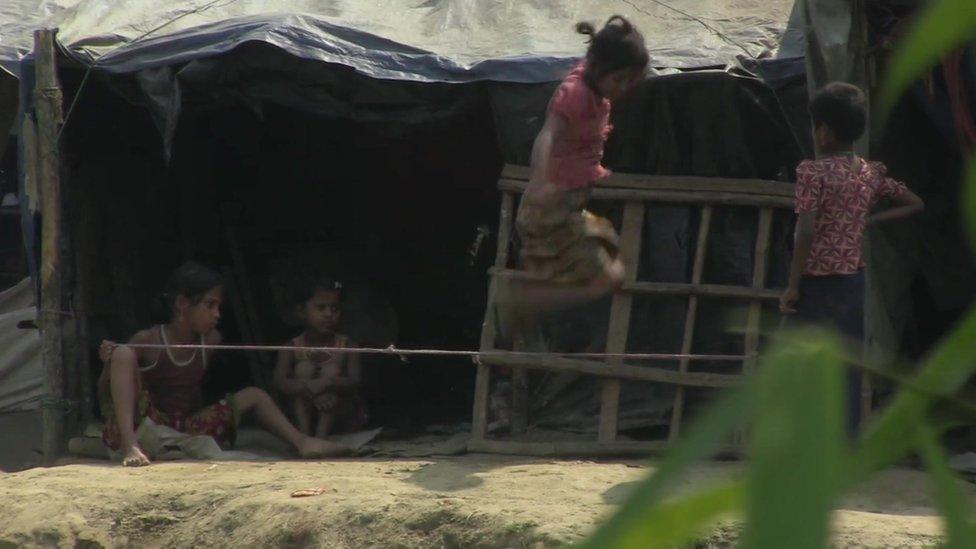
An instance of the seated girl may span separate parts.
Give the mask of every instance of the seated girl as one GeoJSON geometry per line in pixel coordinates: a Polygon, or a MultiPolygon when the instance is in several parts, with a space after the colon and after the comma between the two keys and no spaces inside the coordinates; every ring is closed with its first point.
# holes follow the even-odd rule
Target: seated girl
{"type": "Polygon", "coordinates": [[[360,382],[360,370],[359,355],[311,351],[303,348],[320,346],[338,348],[355,347],[345,335],[337,332],[341,314],[341,284],[331,280],[317,280],[309,285],[295,306],[295,315],[304,327],[304,332],[288,342],[296,350],[279,352],[274,378],[277,388],[287,397],[298,428],[308,436],[325,437],[337,426],[345,432],[359,430],[366,423],[366,414],[357,393],[360,382]]]}
{"type": "MultiPolygon", "coordinates": [[[[104,341],[100,352],[105,366],[99,380],[100,401],[106,422],[102,439],[111,450],[121,453],[123,466],[145,466],[150,462],[136,441],[136,428],[146,418],[190,435],[209,435],[219,443],[232,443],[241,417],[250,412],[269,431],[293,445],[302,457],[336,456],[347,450],[344,446],[304,434],[292,425],[265,391],[254,387],[245,388],[212,405],[204,406],[201,384],[211,353],[204,349],[151,348],[131,347],[104,341]]],[[[159,345],[220,344],[222,335],[216,330],[222,299],[222,280],[220,274],[190,261],[178,268],[171,276],[157,304],[169,314],[169,322],[140,331],[130,339],[130,343],[159,345]]]]}

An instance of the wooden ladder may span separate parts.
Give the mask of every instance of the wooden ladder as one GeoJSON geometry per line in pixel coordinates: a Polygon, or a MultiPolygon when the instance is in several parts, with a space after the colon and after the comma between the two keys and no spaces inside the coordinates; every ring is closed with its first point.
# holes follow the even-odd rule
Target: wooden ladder
{"type": "MultiPolygon", "coordinates": [[[[606,346],[606,353],[626,353],[633,300],[636,295],[687,296],[687,306],[680,354],[691,354],[700,298],[733,298],[748,303],[744,339],[744,373],[754,368],[760,340],[762,302],[778,300],[780,291],[765,288],[774,209],[793,209],[793,185],[785,183],[754,179],[742,179],[614,174],[593,189],[592,199],[623,202],[623,217],[620,229],[620,250],[627,269],[624,286],[612,297],[606,346]],[[690,283],[647,282],[636,279],[647,203],[681,204],[701,207],[701,212],[690,283]],[[755,242],[752,281],[748,287],[702,283],[712,217],[715,206],[743,206],[757,208],[758,228],[755,242]]],[[[676,369],[628,365],[620,357],[600,361],[551,356],[542,357],[496,356],[482,358],[477,367],[471,437],[468,450],[514,454],[556,456],[640,455],[663,448],[679,434],[685,408],[687,387],[729,387],[738,383],[742,374],[723,374],[691,371],[689,358],[681,358],[676,369]],[[601,378],[601,405],[597,440],[580,442],[528,442],[488,438],[487,429],[492,366],[506,366],[513,370],[513,433],[517,434],[528,422],[527,370],[571,371],[601,378]],[[667,440],[637,442],[616,440],[621,380],[648,381],[677,386],[667,440]]],[[[481,351],[496,351],[496,302],[500,278],[518,278],[522,273],[509,268],[516,199],[528,185],[528,167],[507,165],[498,184],[502,194],[496,256],[488,293],[488,303],[482,330],[481,351]]],[[[740,444],[742,436],[737,434],[731,445],[740,444]]]]}

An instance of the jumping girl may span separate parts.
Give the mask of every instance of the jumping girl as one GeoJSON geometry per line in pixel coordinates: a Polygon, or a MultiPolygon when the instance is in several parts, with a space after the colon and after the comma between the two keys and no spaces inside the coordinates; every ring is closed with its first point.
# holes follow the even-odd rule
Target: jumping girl
{"type": "Polygon", "coordinates": [[[619,288],[624,276],[624,267],[618,252],[618,237],[611,223],[585,210],[593,183],[610,174],[601,164],[605,142],[611,130],[609,123],[611,104],[644,78],[649,58],[642,34],[625,18],[615,14],[598,33],[590,23],[579,23],[575,30],[590,37],[585,60],[572,70],[555,92],[548,106],[545,124],[534,142],[531,159],[531,180],[519,206],[516,222],[521,244],[521,267],[529,273],[529,280],[521,284],[520,301],[539,310],[596,299],[619,288]]]}

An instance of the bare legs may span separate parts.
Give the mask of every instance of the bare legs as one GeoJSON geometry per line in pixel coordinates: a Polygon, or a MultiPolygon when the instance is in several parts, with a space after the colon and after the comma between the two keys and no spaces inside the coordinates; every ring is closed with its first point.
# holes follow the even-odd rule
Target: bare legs
{"type": "Polygon", "coordinates": [[[149,460],[139,447],[136,438],[134,421],[135,421],[137,396],[140,390],[137,356],[132,349],[125,347],[119,347],[112,353],[108,367],[110,371],[109,380],[115,416],[118,424],[121,442],[120,449],[123,455],[122,466],[144,466],[150,464],[149,460]]]}
{"type": "Polygon", "coordinates": [[[343,445],[305,435],[290,423],[268,394],[262,390],[254,387],[250,387],[237,392],[234,398],[240,414],[253,412],[260,424],[277,436],[293,445],[302,457],[322,457],[340,455],[347,452],[348,448],[343,445]]]}

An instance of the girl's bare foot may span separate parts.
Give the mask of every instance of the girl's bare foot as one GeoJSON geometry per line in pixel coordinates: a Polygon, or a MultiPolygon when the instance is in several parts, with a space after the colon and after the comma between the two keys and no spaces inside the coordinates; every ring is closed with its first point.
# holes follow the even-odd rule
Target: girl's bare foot
{"type": "Polygon", "coordinates": [[[333,457],[347,454],[351,451],[347,446],[326,440],[307,436],[297,445],[297,449],[301,457],[306,458],[333,457]]]}
{"type": "Polygon", "coordinates": [[[133,444],[126,449],[123,454],[122,465],[125,467],[135,467],[146,466],[150,464],[150,461],[136,444],[133,444]]]}

